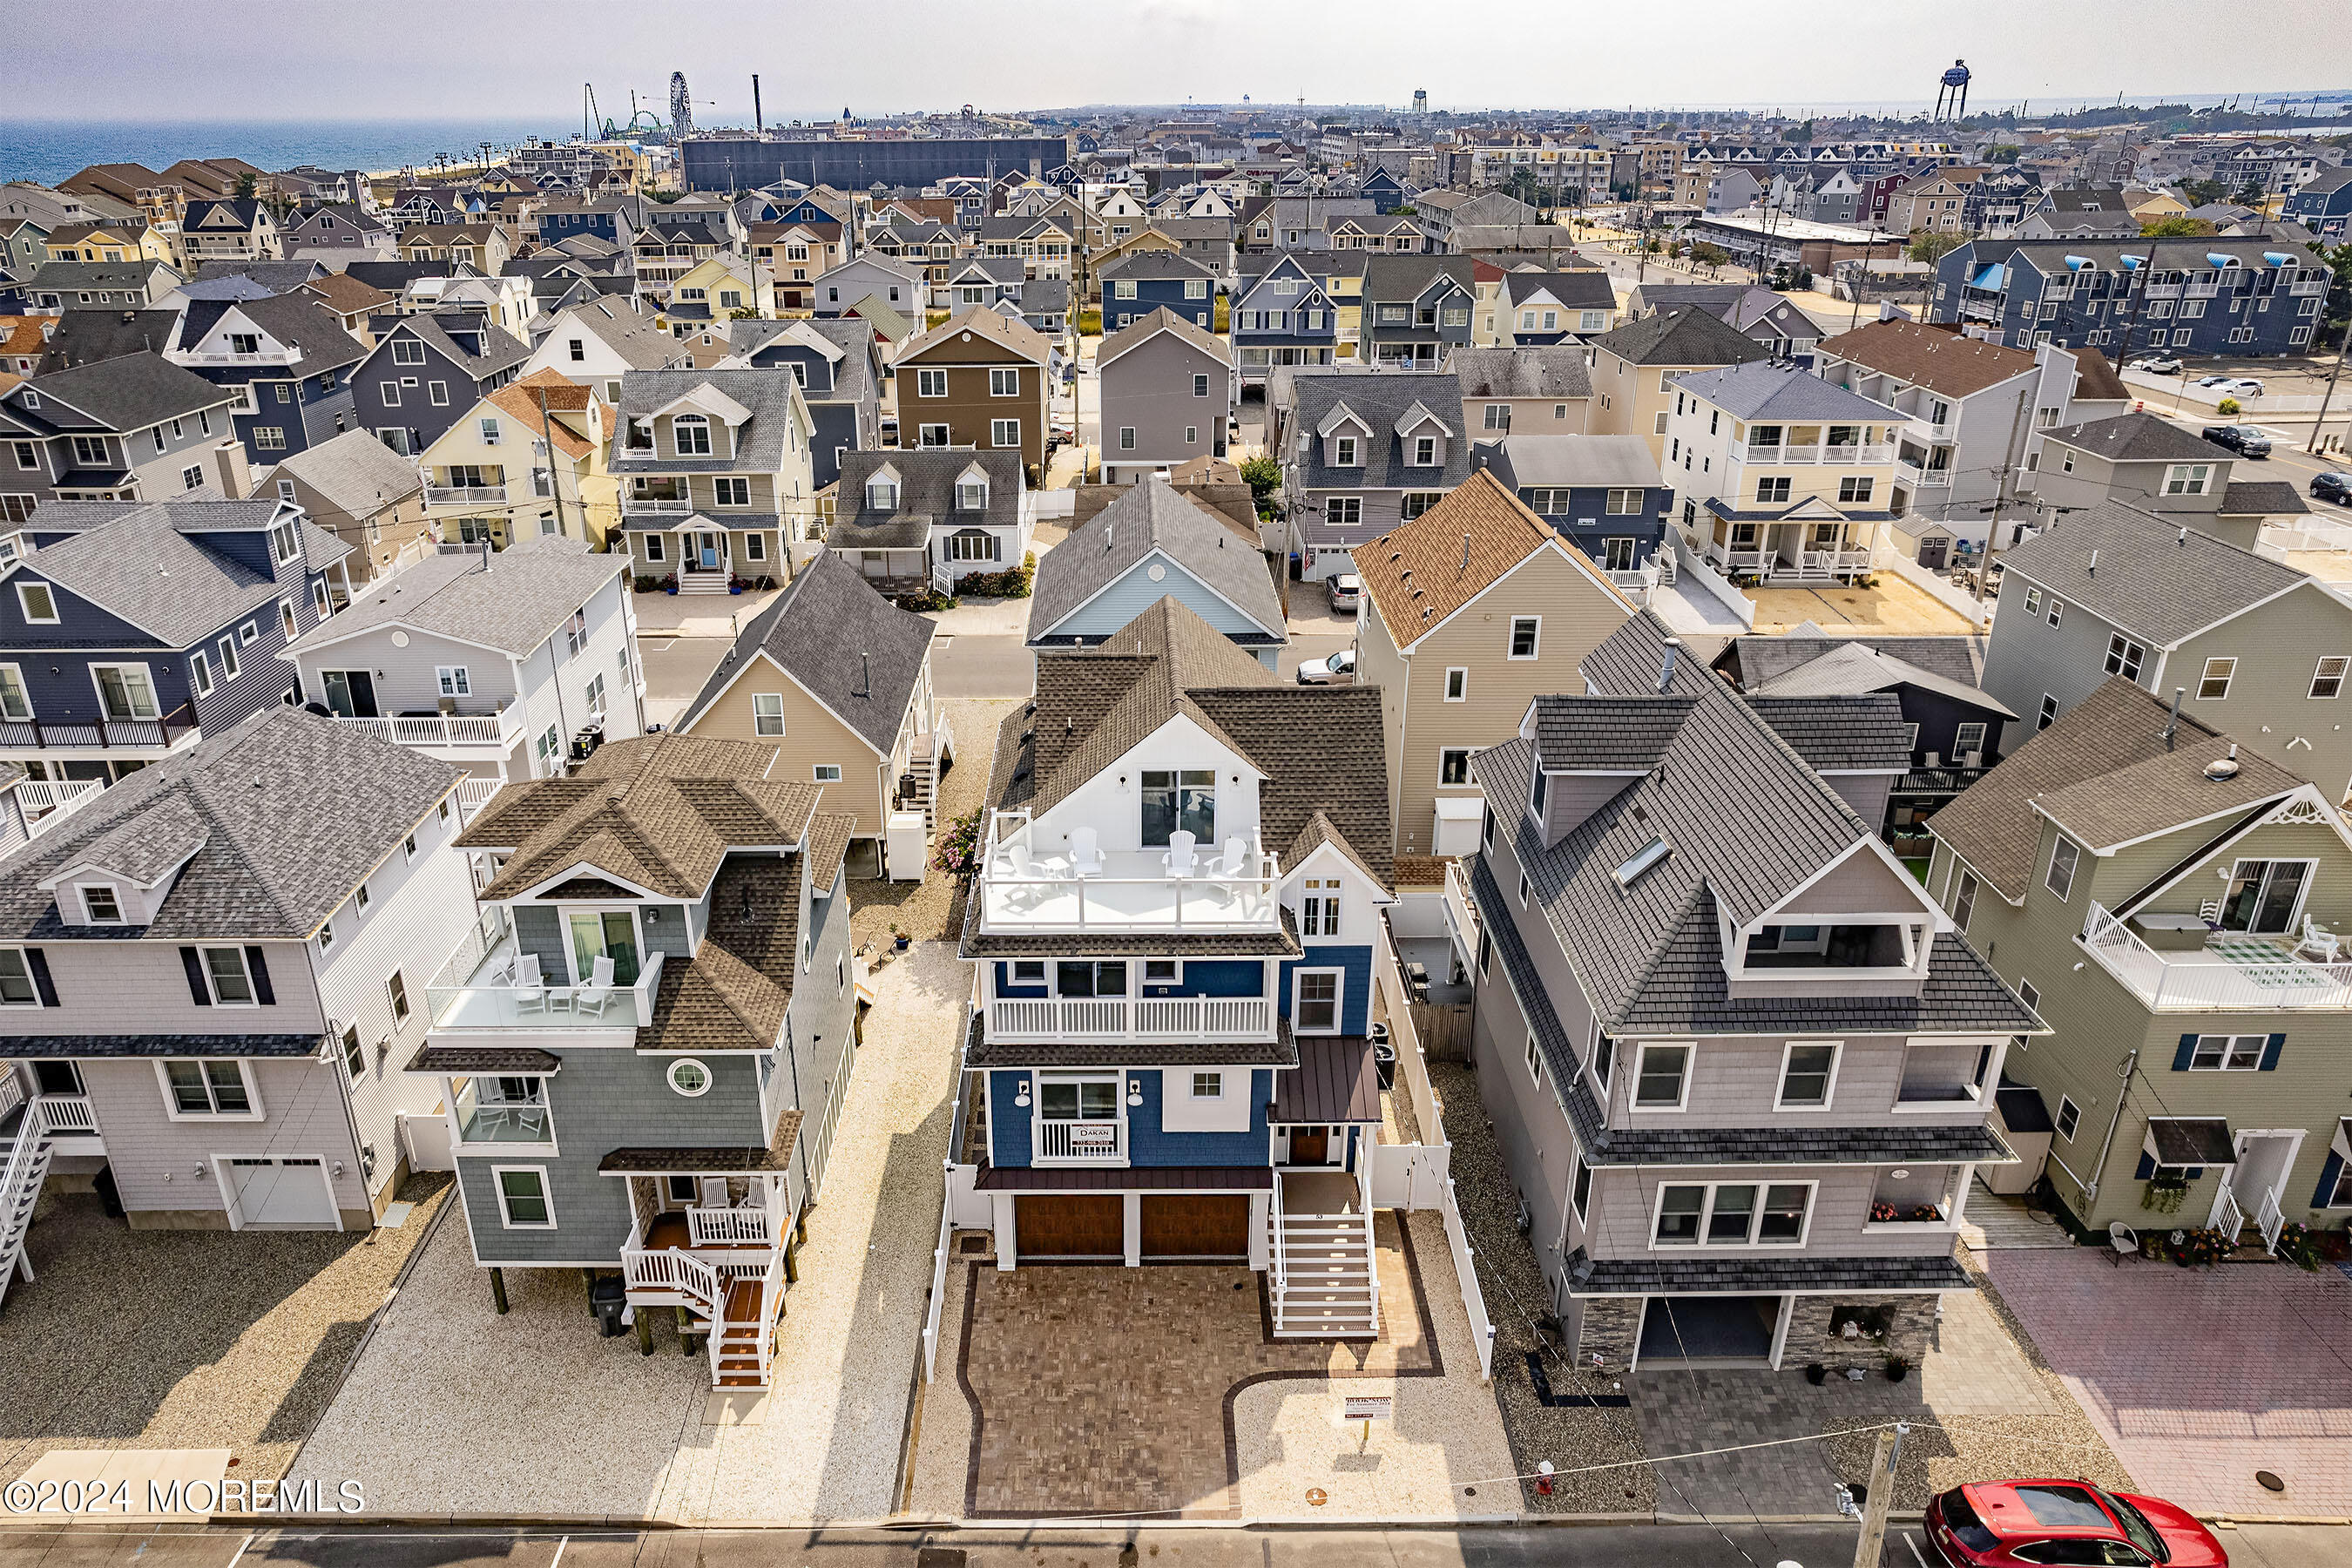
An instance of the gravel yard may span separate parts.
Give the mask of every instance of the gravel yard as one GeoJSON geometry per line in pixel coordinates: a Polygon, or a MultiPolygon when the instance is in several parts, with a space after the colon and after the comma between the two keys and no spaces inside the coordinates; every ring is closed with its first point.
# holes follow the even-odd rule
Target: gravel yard
{"type": "MultiPolygon", "coordinates": [[[[851,881],[853,945],[871,944],[877,954],[890,946],[892,923],[919,942],[946,935],[961,918],[961,905],[953,880],[932,870],[920,884],[883,880],[851,881]]],[[[939,818],[942,824],[980,805],[987,786],[996,734],[1013,702],[1010,700],[955,700],[942,703],[957,742],[954,763],[942,781],[939,818]]]]}
{"type": "Polygon", "coordinates": [[[51,1449],[228,1449],[234,1475],[281,1477],[326,1407],[353,1349],[447,1194],[446,1177],[414,1177],[400,1194],[416,1205],[403,1226],[367,1233],[137,1231],[105,1216],[92,1194],[48,1194],[28,1238],[37,1281],[13,1287],[0,1310],[0,1364],[8,1370],[0,1405],[0,1479],[16,1478],[51,1449]]]}

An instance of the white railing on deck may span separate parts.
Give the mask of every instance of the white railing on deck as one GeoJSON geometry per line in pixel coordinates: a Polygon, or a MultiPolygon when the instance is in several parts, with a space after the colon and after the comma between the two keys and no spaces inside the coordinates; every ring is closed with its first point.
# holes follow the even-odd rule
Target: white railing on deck
{"type": "Polygon", "coordinates": [[[1255,997],[998,999],[990,1003],[987,1032],[992,1038],[1101,1038],[1209,1035],[1231,1041],[1272,1039],[1276,1031],[1272,1004],[1263,996],[1255,997]]]}
{"type": "Polygon", "coordinates": [[[774,1244],[770,1211],[763,1207],[724,1208],[688,1207],[686,1212],[690,1246],[697,1247],[710,1246],[771,1246],[774,1244]]]}
{"type": "Polygon", "coordinates": [[[337,717],[337,723],[362,728],[377,738],[398,744],[417,747],[491,746],[505,749],[520,734],[520,710],[511,708],[505,712],[485,715],[429,715],[390,717],[337,717]]]}
{"type": "Polygon", "coordinates": [[[622,1253],[625,1287],[632,1290],[668,1290],[693,1297],[715,1309],[720,1299],[719,1274],[712,1266],[687,1252],[673,1248],[647,1249],[628,1247],[622,1253]]]}
{"type": "Polygon", "coordinates": [[[2175,954],[2156,951],[2129,928],[2126,921],[2094,902],[2081,942],[2109,973],[2137,994],[2152,1011],[2268,1011],[2352,1008],[2352,963],[2315,963],[2289,955],[2283,946],[2276,961],[2240,961],[2208,951],[2175,954]]]}
{"type": "Polygon", "coordinates": [[[18,805],[26,821],[28,835],[36,837],[91,801],[104,786],[97,780],[68,780],[47,781],[27,779],[16,785],[18,805]]]}
{"type": "Polygon", "coordinates": [[[1126,1155],[1125,1123],[1116,1120],[1040,1120],[1035,1123],[1036,1142],[1032,1159],[1038,1162],[1055,1161],[1097,1163],[1123,1162],[1126,1155]]]}
{"type": "Polygon", "coordinates": [[[13,1068],[0,1071],[0,1121],[5,1121],[26,1098],[21,1077],[13,1068]]]}
{"type": "Polygon", "coordinates": [[[86,1096],[40,1095],[34,1101],[34,1113],[39,1117],[44,1129],[49,1136],[92,1136],[99,1131],[90,1100],[86,1096]]]}
{"type": "Polygon", "coordinates": [[[2257,1209],[2256,1223],[2263,1237],[2266,1248],[2275,1249],[2286,1221],[2278,1203],[2276,1192],[2273,1190],[2265,1193],[2257,1209]]]}

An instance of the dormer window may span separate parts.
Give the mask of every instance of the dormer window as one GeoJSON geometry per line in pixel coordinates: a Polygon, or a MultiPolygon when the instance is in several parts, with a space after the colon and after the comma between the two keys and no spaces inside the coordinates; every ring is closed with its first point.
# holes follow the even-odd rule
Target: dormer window
{"type": "Polygon", "coordinates": [[[117,889],[110,884],[81,884],[76,889],[81,900],[86,921],[92,924],[123,924],[124,918],[117,889]]]}
{"type": "Polygon", "coordinates": [[[894,481],[877,479],[869,481],[866,491],[867,506],[874,510],[883,511],[895,511],[898,505],[898,486],[894,481]]]}
{"type": "Polygon", "coordinates": [[[1360,464],[1358,438],[1343,436],[1335,439],[1335,467],[1354,467],[1360,464]]]}
{"type": "Polygon", "coordinates": [[[1437,440],[1431,437],[1420,437],[1415,439],[1413,462],[1416,467],[1431,467],[1437,465],[1437,440]]]}
{"type": "Polygon", "coordinates": [[[273,527],[271,531],[273,562],[282,564],[293,560],[299,552],[299,532],[295,523],[289,521],[273,527]]]}
{"type": "Polygon", "coordinates": [[[975,511],[985,510],[988,499],[988,486],[984,478],[972,478],[960,480],[957,489],[957,503],[959,510],[975,511]]]}
{"type": "Polygon", "coordinates": [[[712,452],[709,419],[698,415],[680,415],[673,419],[673,438],[675,449],[679,456],[707,456],[712,452]]]}

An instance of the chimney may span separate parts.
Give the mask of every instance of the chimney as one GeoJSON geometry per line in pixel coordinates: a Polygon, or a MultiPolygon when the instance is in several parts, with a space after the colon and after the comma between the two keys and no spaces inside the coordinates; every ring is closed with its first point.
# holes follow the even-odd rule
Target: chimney
{"type": "Polygon", "coordinates": [[[2177,733],[2180,705],[2185,693],[2185,687],[2175,687],[2172,696],[2168,723],[2161,735],[2168,751],[2172,749],[2177,733]]]}
{"type": "Polygon", "coordinates": [[[1661,672],[1657,688],[1659,694],[1664,694],[1670,690],[1671,681],[1676,664],[1679,651],[1683,645],[1680,638],[1670,637],[1664,640],[1661,672]]]}
{"type": "Polygon", "coordinates": [[[213,449],[212,461],[214,483],[225,499],[241,499],[248,496],[253,489],[250,471],[243,445],[236,438],[225,439],[213,449]]]}

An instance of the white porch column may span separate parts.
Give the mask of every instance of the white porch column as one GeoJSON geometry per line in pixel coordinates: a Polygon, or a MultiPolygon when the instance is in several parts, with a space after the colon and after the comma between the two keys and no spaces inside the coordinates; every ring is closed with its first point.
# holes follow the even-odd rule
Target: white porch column
{"type": "Polygon", "coordinates": [[[1124,1252],[1124,1262],[1127,1267],[1139,1267],[1141,1238],[1140,1193],[1129,1192],[1122,1194],[1124,1252]]]}
{"type": "Polygon", "coordinates": [[[1013,1271],[1016,1265],[1016,1232],[1014,1194],[1003,1192],[991,1194],[993,1224],[996,1267],[999,1271],[1013,1271]]]}
{"type": "Polygon", "coordinates": [[[1249,1195],[1248,1265],[1253,1270],[1262,1272],[1270,1268],[1271,1193],[1256,1192],[1249,1195]]]}

